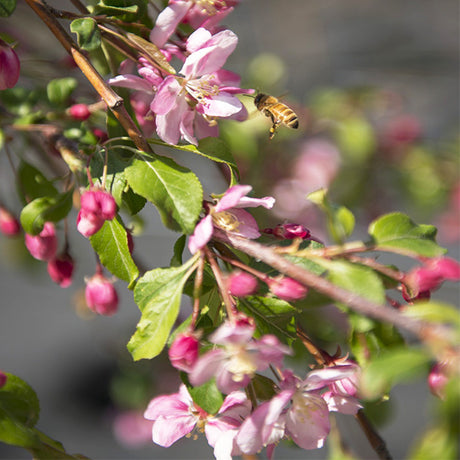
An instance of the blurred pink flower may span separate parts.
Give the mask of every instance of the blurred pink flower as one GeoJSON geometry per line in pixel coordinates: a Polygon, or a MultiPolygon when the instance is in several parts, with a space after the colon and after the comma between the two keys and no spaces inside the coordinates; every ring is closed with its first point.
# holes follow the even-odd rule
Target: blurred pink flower
{"type": "Polygon", "coordinates": [[[46,222],[42,230],[39,234],[34,236],[26,233],[25,236],[25,244],[29,252],[35,259],[47,261],[52,259],[55,255],[57,250],[57,238],[54,224],[50,222],[46,222]]]}
{"type": "Polygon", "coordinates": [[[247,212],[239,208],[263,206],[269,210],[273,205],[275,200],[271,197],[266,197],[259,199],[252,198],[245,196],[252,190],[252,186],[242,185],[235,185],[226,191],[222,198],[214,205],[209,207],[209,213],[199,222],[195,228],[194,233],[190,236],[188,246],[191,253],[193,254],[204,247],[210,240],[215,229],[252,239],[258,238],[260,235],[257,223],[253,217],[247,212]]]}
{"type": "Polygon", "coordinates": [[[293,279],[288,277],[280,276],[280,277],[268,279],[266,282],[271,292],[281,299],[288,301],[294,301],[302,299],[306,296],[308,291],[306,287],[297,281],[293,279]]]}
{"type": "Polygon", "coordinates": [[[100,315],[109,316],[115,314],[118,309],[118,295],[111,281],[106,278],[102,273],[96,273],[95,275],[86,281],[85,298],[88,308],[100,315]]]}
{"type": "Polygon", "coordinates": [[[0,90],[4,90],[6,89],[13,88],[16,84],[19,78],[20,72],[20,62],[18,57],[16,53],[12,47],[2,40],[0,38],[0,90]]]}
{"type": "Polygon", "coordinates": [[[64,253],[50,260],[47,265],[47,270],[52,280],[57,283],[60,287],[64,288],[69,287],[72,283],[72,278],[74,267],[74,262],[72,258],[68,253],[64,253]]]}
{"type": "Polygon", "coordinates": [[[256,291],[258,286],[258,282],[256,278],[252,275],[244,271],[236,270],[228,275],[226,280],[228,288],[230,294],[237,297],[243,297],[254,294],[256,291]]]}
{"type": "Polygon", "coordinates": [[[113,428],[116,439],[122,444],[128,447],[133,448],[142,447],[151,441],[152,426],[152,422],[145,419],[142,412],[134,411],[125,411],[116,415],[113,422],[113,428]]]}
{"type": "Polygon", "coordinates": [[[16,236],[21,233],[21,227],[19,222],[9,211],[2,207],[0,207],[0,232],[7,236],[11,237],[16,236]]]}
{"type": "Polygon", "coordinates": [[[265,370],[271,365],[281,365],[284,354],[291,354],[290,348],[280,343],[276,336],[266,335],[257,340],[253,339],[254,325],[245,321],[235,323],[228,321],[220,326],[208,339],[213,343],[220,346],[200,356],[189,375],[190,382],[195,386],[201,385],[215,376],[217,387],[225,394],[246,386],[257,371],[265,370]]]}
{"type": "Polygon", "coordinates": [[[444,398],[445,387],[449,379],[445,368],[445,364],[437,362],[432,368],[429,374],[428,379],[428,384],[431,392],[436,396],[442,399],[444,398]]]}
{"type": "Polygon", "coordinates": [[[173,367],[189,373],[198,358],[199,346],[198,338],[192,333],[188,332],[184,333],[178,334],[168,351],[168,356],[173,367]]]}

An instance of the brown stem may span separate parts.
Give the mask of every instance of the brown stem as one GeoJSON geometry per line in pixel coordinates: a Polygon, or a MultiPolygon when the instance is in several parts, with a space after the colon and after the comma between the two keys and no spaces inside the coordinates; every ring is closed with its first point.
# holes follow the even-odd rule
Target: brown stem
{"type": "Polygon", "coordinates": [[[196,325],[197,320],[200,312],[200,296],[203,279],[204,265],[205,260],[203,256],[201,256],[198,266],[195,278],[193,297],[194,295],[193,307],[193,311],[190,326],[193,331],[196,325]]]}
{"type": "Polygon", "coordinates": [[[381,460],[393,460],[386,446],[385,442],[376,431],[371,423],[361,408],[355,416],[371,445],[381,460]]]}
{"type": "Polygon", "coordinates": [[[404,275],[401,271],[389,267],[379,263],[375,259],[367,257],[361,257],[350,255],[347,256],[347,259],[351,262],[367,266],[399,282],[403,281],[404,275]]]}
{"type": "Polygon", "coordinates": [[[88,59],[79,49],[67,32],[50,12],[46,4],[40,0],[26,0],[27,3],[42,20],[56,37],[68,53],[71,54],[74,60],[80,69],[113,113],[135,144],[138,149],[145,152],[152,153],[150,146],[147,142],[134,122],[129,115],[124,106],[123,99],[107,84],[88,59]]]}
{"type": "Polygon", "coordinates": [[[303,284],[312,288],[338,302],[345,304],[351,309],[361,314],[383,321],[388,322],[418,336],[421,340],[426,341],[436,340],[446,345],[453,343],[454,339],[450,328],[444,326],[431,324],[417,319],[408,317],[386,305],[376,303],[347,290],[335,285],[326,279],[312,273],[289,261],[279,254],[272,248],[241,237],[229,234],[225,237],[221,237],[216,233],[214,237],[255,258],[264,262],[282,273],[289,276],[303,284]]]}

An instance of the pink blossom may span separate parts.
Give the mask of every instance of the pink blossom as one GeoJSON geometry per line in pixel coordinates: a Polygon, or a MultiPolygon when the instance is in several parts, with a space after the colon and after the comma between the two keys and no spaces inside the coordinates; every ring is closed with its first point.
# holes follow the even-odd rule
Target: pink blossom
{"type": "Polygon", "coordinates": [[[231,273],[227,278],[227,282],[229,293],[234,296],[239,297],[243,297],[254,294],[256,291],[258,286],[258,282],[256,278],[252,275],[246,272],[240,271],[239,270],[231,273]]]}
{"type": "Polygon", "coordinates": [[[115,314],[118,308],[118,295],[111,281],[107,279],[102,273],[96,273],[92,278],[86,280],[85,297],[88,308],[101,315],[108,316],[115,314]]]}
{"type": "Polygon", "coordinates": [[[37,259],[46,261],[50,260],[55,256],[57,249],[57,238],[54,224],[50,222],[46,222],[42,230],[39,234],[34,236],[26,233],[25,236],[25,245],[32,256],[37,259]]]}
{"type": "Polygon", "coordinates": [[[113,428],[115,436],[120,443],[130,448],[141,447],[151,441],[152,426],[152,422],[144,418],[142,412],[132,411],[125,411],[116,415],[113,422],[113,428]]]}
{"type": "Polygon", "coordinates": [[[420,296],[424,297],[424,294],[436,289],[446,280],[455,281],[460,280],[460,264],[453,259],[445,257],[427,259],[421,267],[417,267],[408,272],[405,276],[403,282],[403,296],[409,301],[420,296]]]}
{"type": "Polygon", "coordinates": [[[102,190],[93,189],[83,193],[81,197],[81,208],[77,217],[77,230],[86,237],[92,236],[100,230],[106,220],[111,220],[115,217],[117,210],[117,205],[112,195],[102,190]]]}
{"type": "Polygon", "coordinates": [[[252,198],[245,196],[252,190],[252,186],[242,185],[235,185],[226,191],[222,198],[214,206],[210,206],[208,214],[198,223],[193,234],[190,236],[188,246],[192,254],[203,248],[210,240],[215,229],[237,235],[252,239],[258,238],[260,235],[256,221],[249,213],[239,208],[262,206],[269,209],[273,206],[275,200],[271,197],[266,197],[259,199],[252,198]]]}
{"type": "Polygon", "coordinates": [[[445,390],[446,385],[449,379],[449,378],[446,372],[446,365],[438,362],[432,368],[429,374],[428,379],[428,384],[431,392],[436,396],[442,399],[444,398],[445,390]]]}
{"type": "Polygon", "coordinates": [[[68,253],[64,253],[48,261],[47,268],[49,274],[52,280],[58,284],[63,288],[69,287],[72,283],[72,278],[74,267],[74,262],[72,258],[68,253]]]}
{"type": "Polygon", "coordinates": [[[178,334],[168,351],[168,356],[173,367],[186,372],[190,372],[198,357],[199,343],[198,338],[192,333],[187,332],[185,333],[178,334]]]}
{"type": "Polygon", "coordinates": [[[258,340],[252,338],[255,329],[254,325],[246,322],[240,322],[234,323],[227,321],[220,326],[209,338],[211,342],[220,346],[200,356],[189,375],[190,382],[195,386],[199,386],[213,377],[216,377],[216,384],[220,391],[227,393],[246,386],[257,371],[262,371],[268,368],[270,364],[281,365],[284,354],[291,354],[290,348],[280,343],[276,337],[271,335],[265,335],[258,340]]]}
{"type": "Polygon", "coordinates": [[[267,283],[271,292],[281,299],[288,301],[294,301],[299,300],[305,297],[307,293],[307,288],[297,281],[291,278],[282,276],[280,277],[274,278],[267,280],[267,283]]]}
{"type": "Polygon", "coordinates": [[[289,370],[284,371],[279,393],[270,400],[259,405],[250,416],[242,424],[236,439],[237,443],[243,452],[247,454],[254,454],[260,451],[263,447],[274,444],[286,435],[292,439],[297,445],[305,449],[314,449],[322,447],[330,429],[329,410],[326,401],[322,398],[319,390],[335,381],[348,377],[355,370],[346,365],[312,371],[302,381],[289,370]]]}
{"type": "Polygon", "coordinates": [[[214,455],[219,460],[231,460],[231,455],[239,455],[241,452],[234,442],[235,437],[242,420],[249,414],[250,404],[244,392],[233,392],[226,397],[221,407],[216,415],[209,414],[193,402],[185,386],[181,385],[178,393],[156,397],[149,404],[144,414],[145,419],[154,420],[152,432],[153,442],[163,447],[169,447],[179,439],[191,433],[195,427],[200,431],[204,431],[208,442],[214,449],[214,455]]]}
{"type": "Polygon", "coordinates": [[[225,30],[213,35],[206,29],[200,28],[190,35],[186,43],[186,48],[189,53],[179,73],[184,77],[179,77],[172,75],[167,76],[159,86],[151,107],[156,116],[157,133],[161,139],[170,144],[177,144],[180,138],[197,145],[197,138],[217,135],[217,130],[215,118],[220,117],[242,120],[246,118],[247,114],[245,107],[234,94],[241,93],[252,93],[254,90],[244,90],[239,87],[239,77],[232,72],[221,70],[228,57],[236,47],[237,37],[232,31],[225,30]]]}
{"type": "Polygon", "coordinates": [[[10,237],[17,236],[21,231],[21,227],[19,221],[8,211],[4,208],[0,206],[0,231],[5,235],[10,237]]]}
{"type": "Polygon", "coordinates": [[[0,90],[4,90],[9,88],[13,88],[16,84],[19,78],[20,70],[20,62],[18,57],[14,49],[5,42],[0,39],[0,90]]]}

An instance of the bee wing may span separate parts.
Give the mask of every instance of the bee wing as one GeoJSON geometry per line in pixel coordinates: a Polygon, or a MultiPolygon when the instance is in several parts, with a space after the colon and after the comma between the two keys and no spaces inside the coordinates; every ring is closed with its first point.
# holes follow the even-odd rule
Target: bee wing
{"type": "Polygon", "coordinates": [[[127,38],[131,45],[135,48],[153,65],[165,71],[170,74],[175,74],[176,72],[174,68],[170,65],[166,58],[157,46],[150,42],[137,35],[131,33],[127,33],[127,38]]]}

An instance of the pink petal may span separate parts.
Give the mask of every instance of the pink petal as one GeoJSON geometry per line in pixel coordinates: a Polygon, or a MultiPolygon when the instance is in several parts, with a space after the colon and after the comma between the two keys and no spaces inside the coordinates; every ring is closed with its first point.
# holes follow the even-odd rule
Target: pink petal
{"type": "Polygon", "coordinates": [[[218,212],[226,210],[232,208],[236,207],[242,198],[249,193],[253,188],[249,185],[234,185],[226,191],[223,197],[219,201],[215,207],[215,211],[218,212]]]}
{"type": "Polygon", "coordinates": [[[321,388],[337,380],[340,380],[351,376],[355,374],[357,370],[356,365],[340,365],[316,370],[309,372],[307,376],[304,380],[302,384],[305,389],[310,391],[321,388]]]}
{"type": "Polygon", "coordinates": [[[178,103],[179,96],[182,89],[181,85],[179,83],[174,76],[168,76],[159,87],[156,95],[152,102],[151,107],[152,112],[158,115],[164,115],[172,110],[178,103]]]}
{"type": "Polygon", "coordinates": [[[223,364],[223,360],[225,359],[225,353],[220,349],[216,349],[208,352],[201,356],[195,364],[192,370],[189,374],[189,379],[193,386],[198,386],[206,382],[216,375],[220,370],[223,364]]]}
{"type": "Polygon", "coordinates": [[[237,430],[228,430],[220,433],[211,434],[207,425],[205,429],[207,440],[211,446],[214,446],[214,450],[213,452],[216,460],[232,460],[234,456],[241,454],[240,449],[236,446],[235,439],[238,432],[237,430]]]}
{"type": "Polygon", "coordinates": [[[189,53],[192,53],[197,51],[205,46],[207,42],[211,39],[212,35],[207,29],[201,27],[196,30],[188,37],[186,44],[186,48],[189,53]]]}
{"type": "Polygon", "coordinates": [[[183,111],[180,127],[180,131],[182,136],[184,140],[194,145],[198,145],[198,142],[194,135],[194,121],[196,112],[188,106],[184,112],[183,111]]]}
{"type": "Polygon", "coordinates": [[[329,411],[334,411],[350,415],[355,415],[362,406],[355,397],[349,397],[341,395],[334,394],[331,392],[327,392],[322,395],[323,399],[325,400],[328,406],[329,411]]]}
{"type": "Polygon", "coordinates": [[[209,339],[214,343],[223,345],[228,344],[243,344],[249,341],[252,337],[254,333],[255,329],[255,325],[240,325],[227,321],[222,324],[214,333],[210,335],[209,339]]]}
{"type": "Polygon", "coordinates": [[[189,9],[189,2],[185,1],[176,1],[176,2],[167,6],[157,17],[155,25],[150,34],[150,41],[160,48],[164,46],[169,37],[170,37],[189,9]]]}
{"type": "Polygon", "coordinates": [[[220,92],[219,94],[210,98],[206,98],[200,103],[203,107],[203,111],[206,115],[211,116],[221,117],[225,118],[237,113],[241,110],[243,106],[240,100],[232,95],[220,92]]]}
{"type": "Polygon", "coordinates": [[[155,421],[152,431],[152,438],[155,443],[163,447],[168,447],[170,446],[179,439],[192,431],[196,423],[195,418],[191,415],[185,415],[175,418],[167,417],[161,417],[155,421]]]}
{"type": "Polygon", "coordinates": [[[161,417],[180,417],[187,413],[192,400],[189,402],[179,393],[175,393],[170,395],[165,395],[159,396],[151,400],[147,408],[144,413],[144,418],[151,420],[156,420],[161,417]]]}
{"type": "Polygon", "coordinates": [[[212,217],[208,215],[200,221],[195,228],[194,232],[189,238],[188,248],[193,255],[195,253],[202,248],[208,243],[211,238],[213,232],[213,228],[212,217]]]}
{"type": "Polygon", "coordinates": [[[146,80],[140,77],[133,75],[126,74],[124,75],[119,75],[108,80],[108,83],[113,86],[123,87],[126,88],[145,92],[149,93],[153,93],[153,89],[151,84],[146,80]]]}
{"type": "Polygon", "coordinates": [[[261,206],[266,208],[267,209],[271,209],[273,206],[275,202],[275,198],[271,197],[266,197],[258,199],[259,198],[253,198],[245,196],[241,198],[241,199],[237,206],[238,207],[245,207],[243,208],[250,207],[256,207],[261,206]]]}
{"type": "Polygon", "coordinates": [[[260,237],[260,234],[257,223],[253,216],[246,211],[242,209],[232,208],[231,212],[237,219],[239,223],[238,229],[232,232],[232,233],[251,239],[255,239],[260,237]]]}

